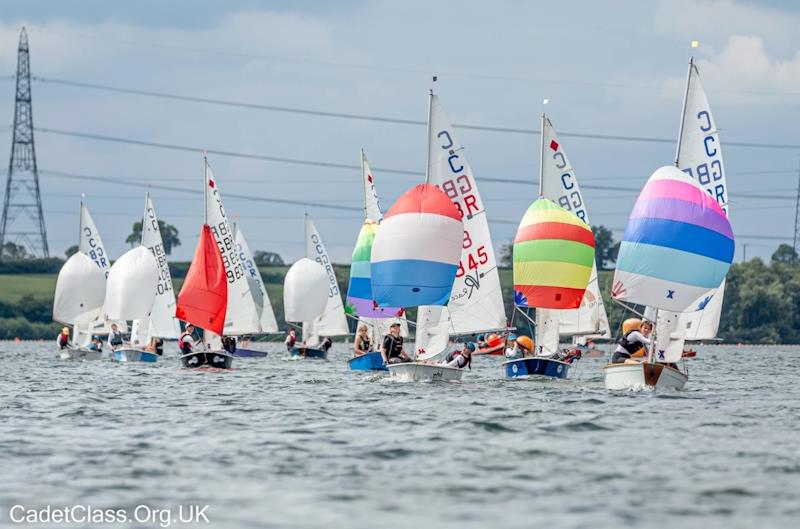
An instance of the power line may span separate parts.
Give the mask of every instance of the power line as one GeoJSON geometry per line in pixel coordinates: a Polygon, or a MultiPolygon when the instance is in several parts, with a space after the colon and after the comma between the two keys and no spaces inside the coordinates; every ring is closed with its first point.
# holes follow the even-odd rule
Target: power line
{"type": "MultiPolygon", "coordinates": [[[[190,96],[154,91],[43,77],[33,77],[36,81],[90,89],[190,102],[260,110],[319,116],[324,117],[420,126],[427,126],[427,121],[374,115],[324,111],[295,107],[290,107],[190,96]]],[[[672,144],[676,141],[672,138],[585,133],[560,132],[558,136],[598,140],[639,142],[648,143],[665,143],[672,144]]],[[[540,135],[540,131],[535,129],[465,124],[453,124],[457,128],[489,132],[535,135],[540,135]]],[[[726,141],[724,146],[782,149],[800,149],[800,144],[789,144],[746,142],[726,141]]]]}
{"type": "MultiPolygon", "coordinates": [[[[581,80],[542,78],[505,74],[492,74],[473,72],[446,71],[439,68],[428,69],[322,60],[246,52],[195,47],[171,43],[133,40],[82,34],[66,33],[36,28],[32,31],[58,37],[82,40],[92,40],[139,47],[147,47],[162,50],[173,50],[190,53],[236,57],[259,60],[330,66],[338,68],[351,68],[356,69],[430,75],[436,74],[443,77],[454,77],[544,84],[658,91],[663,89],[663,85],[640,85],[628,83],[609,83],[581,80]]],[[[714,90],[715,92],[726,93],[760,95],[779,95],[798,96],[800,92],[743,90],[724,88],[714,90]]]]}
{"type": "MultiPolygon", "coordinates": [[[[88,139],[187,152],[201,153],[204,149],[197,147],[140,140],[105,135],[38,127],[35,129],[41,132],[88,139]]],[[[261,160],[282,163],[337,169],[360,170],[360,166],[353,164],[345,164],[341,163],[253,154],[214,149],[205,149],[208,153],[222,156],[261,160]]],[[[484,177],[477,177],[478,182],[487,182],[538,186],[538,179],[530,179],[526,180],[506,178],[484,177]]],[[[634,194],[639,192],[638,188],[589,184],[582,184],[580,188],[603,191],[613,191],[634,194]]],[[[751,198],[781,200],[794,200],[794,197],[778,195],[746,194],[737,194],[736,199],[751,198]]],[[[378,167],[372,169],[377,172],[399,174],[421,177],[423,173],[410,170],[378,167]]]]}

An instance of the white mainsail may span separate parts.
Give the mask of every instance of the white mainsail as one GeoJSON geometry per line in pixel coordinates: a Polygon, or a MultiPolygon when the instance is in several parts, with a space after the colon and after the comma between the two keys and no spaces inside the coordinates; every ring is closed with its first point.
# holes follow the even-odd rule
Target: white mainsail
{"type": "MultiPolygon", "coordinates": [[[[461,212],[464,225],[464,240],[461,258],[448,305],[448,310],[440,313],[445,317],[449,315],[448,334],[469,334],[505,328],[506,318],[496,259],[484,206],[476,182],[461,145],[436,95],[431,92],[429,114],[429,135],[427,175],[429,183],[436,185],[445,192],[461,212]]],[[[444,327],[431,319],[425,318],[421,329],[418,322],[417,335],[431,335],[444,327]]],[[[443,343],[439,338],[431,343],[443,343]]]]}
{"type": "MultiPolygon", "coordinates": [[[[596,262],[592,270],[589,283],[579,308],[571,310],[536,309],[537,321],[541,319],[542,334],[537,330],[536,344],[541,345],[548,351],[555,352],[558,348],[559,336],[594,335],[601,337],[610,337],[610,330],[607,316],[599,286],[596,262]],[[553,325],[559,329],[557,333],[552,332],[553,325]]],[[[557,136],[550,120],[543,113],[542,124],[540,194],[590,224],[588,212],[575,172],[557,136]]]]}
{"type": "Polygon", "coordinates": [[[259,333],[260,328],[258,311],[241,261],[235,244],[232,230],[223,204],[218,185],[206,160],[205,165],[205,190],[206,222],[213,232],[224,262],[228,281],[228,303],[224,331],[225,335],[235,336],[259,333]]]}
{"type": "Polygon", "coordinates": [[[130,320],[144,320],[148,318],[152,310],[159,278],[159,270],[157,261],[150,251],[143,246],[139,246],[122,255],[110,269],[107,282],[103,311],[106,320],[114,322],[122,322],[130,320]]]}
{"type": "Polygon", "coordinates": [[[81,199],[80,210],[80,228],[79,251],[87,255],[105,275],[107,278],[110,267],[110,260],[107,254],[99,233],[87,207],[81,199]]]}
{"type": "MultiPolygon", "coordinates": [[[[675,165],[696,180],[703,189],[716,199],[723,211],[729,216],[730,212],[727,184],[718,129],[694,61],[690,58],[683,111],[681,119],[675,165]]],[[[686,340],[710,340],[716,338],[720,321],[725,285],[723,281],[703,310],[687,313],[673,313],[660,310],[656,326],[658,333],[656,348],[660,350],[666,350],[668,357],[679,358],[686,340]]]]}
{"type": "Polygon", "coordinates": [[[260,333],[278,333],[278,326],[271,303],[269,298],[259,270],[254,261],[252,255],[241,228],[234,223],[235,239],[240,260],[244,267],[247,279],[250,285],[250,291],[254,299],[258,313],[260,333]]]}
{"type": "Polygon", "coordinates": [[[139,343],[146,343],[154,336],[162,338],[176,339],[180,334],[179,321],[174,317],[176,309],[176,301],[169,267],[156,213],[149,193],[147,193],[142,225],[141,245],[149,250],[157,262],[159,274],[154,303],[150,317],[146,320],[135,320],[132,326],[131,333],[132,342],[139,343]]]}
{"type": "Polygon", "coordinates": [[[320,264],[323,268],[328,277],[328,299],[323,313],[311,321],[303,321],[303,339],[307,345],[313,345],[319,342],[321,336],[337,336],[350,334],[346,319],[343,302],[335,272],[321,238],[309,216],[305,215],[305,240],[306,256],[320,264]]]}

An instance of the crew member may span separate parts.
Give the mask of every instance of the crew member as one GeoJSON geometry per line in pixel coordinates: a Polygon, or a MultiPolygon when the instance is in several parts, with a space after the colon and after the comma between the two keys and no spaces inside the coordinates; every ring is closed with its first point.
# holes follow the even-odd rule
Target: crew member
{"type": "Polygon", "coordinates": [[[400,335],[400,330],[401,326],[399,322],[395,321],[390,326],[390,333],[385,336],[383,342],[381,349],[381,354],[385,364],[392,364],[410,362],[410,358],[403,348],[403,339],[400,335]]]}
{"type": "Polygon", "coordinates": [[[287,348],[287,351],[291,352],[295,345],[297,341],[296,331],[293,327],[289,332],[285,341],[285,344],[287,348]]]}
{"type": "Polygon", "coordinates": [[[371,349],[371,342],[368,333],[368,328],[365,324],[361,324],[358,329],[358,333],[354,341],[354,356],[360,356],[369,353],[371,349]]]}
{"type": "Polygon", "coordinates": [[[187,324],[184,331],[179,338],[178,341],[179,350],[181,354],[189,354],[192,352],[195,342],[193,335],[196,328],[191,324],[187,324]]]}
{"type": "Polygon", "coordinates": [[[109,333],[108,340],[109,345],[112,351],[113,351],[123,346],[123,336],[118,327],[116,323],[112,323],[111,328],[111,332],[109,333]]]}
{"type": "Polygon", "coordinates": [[[474,342],[466,342],[462,350],[460,351],[455,351],[447,355],[443,363],[444,365],[461,369],[468,367],[471,371],[471,358],[472,354],[476,349],[474,342]]]}
{"type": "Polygon", "coordinates": [[[626,320],[623,324],[623,334],[612,357],[611,363],[623,363],[627,360],[637,355],[642,357],[641,352],[651,345],[651,341],[648,337],[652,330],[652,323],[648,321],[642,321],[637,318],[633,318],[626,320]]]}
{"type": "Polygon", "coordinates": [[[68,347],[69,341],[69,327],[63,327],[60,333],[57,338],[57,343],[60,349],[64,349],[68,347]]]}

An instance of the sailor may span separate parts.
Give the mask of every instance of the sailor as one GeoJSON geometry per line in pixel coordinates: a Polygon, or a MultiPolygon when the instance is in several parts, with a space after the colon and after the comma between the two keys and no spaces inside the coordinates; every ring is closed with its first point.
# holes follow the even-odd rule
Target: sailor
{"type": "Polygon", "coordinates": [[[325,337],[319,346],[319,349],[324,352],[326,352],[331,348],[332,344],[332,339],[329,337],[325,337]]]}
{"type": "Polygon", "coordinates": [[[195,341],[193,335],[195,328],[192,324],[187,324],[183,333],[179,336],[178,342],[179,350],[181,354],[189,354],[192,352],[195,341]]]}
{"type": "Polygon", "coordinates": [[[63,327],[60,333],[57,338],[57,343],[60,349],[64,349],[68,347],[69,341],[69,327],[63,327]]]}
{"type": "Polygon", "coordinates": [[[236,350],[236,341],[235,337],[223,336],[222,341],[223,348],[227,353],[233,354],[236,350]]]}
{"type": "Polygon", "coordinates": [[[93,336],[91,342],[91,343],[88,348],[92,351],[102,352],[102,348],[103,344],[102,340],[98,337],[97,336],[93,336]]]}
{"type": "Polygon", "coordinates": [[[642,321],[637,318],[632,318],[627,320],[623,324],[623,336],[619,341],[616,349],[612,357],[611,363],[623,363],[627,360],[638,356],[642,356],[641,352],[652,343],[648,337],[652,330],[652,323],[648,321],[642,321]]]}
{"type": "Polygon", "coordinates": [[[472,354],[476,349],[474,342],[466,342],[462,350],[460,351],[455,351],[449,354],[442,363],[449,367],[454,367],[460,369],[467,367],[471,370],[471,358],[472,354]]]}
{"type": "Polygon", "coordinates": [[[506,348],[504,352],[504,356],[509,359],[513,359],[520,358],[522,354],[517,345],[517,336],[513,333],[508,335],[506,344],[506,348]]]}
{"type": "Polygon", "coordinates": [[[385,364],[392,364],[410,362],[410,358],[403,348],[403,339],[400,335],[400,325],[399,321],[394,321],[390,326],[390,333],[384,337],[383,343],[380,351],[385,364]]]}
{"type": "Polygon", "coordinates": [[[164,355],[163,354],[163,340],[158,337],[152,337],[150,343],[144,349],[144,351],[154,353],[160,356],[164,355]]]}
{"type": "Polygon", "coordinates": [[[285,341],[285,344],[287,348],[287,351],[291,352],[295,345],[297,341],[296,331],[293,327],[289,332],[285,341]]]}
{"type": "Polygon", "coordinates": [[[123,336],[118,327],[116,323],[112,323],[111,328],[111,332],[109,333],[108,340],[109,345],[112,351],[120,348],[123,344],[123,336]]]}
{"type": "Polygon", "coordinates": [[[516,341],[517,348],[519,351],[522,357],[529,356],[531,355],[534,349],[534,341],[528,336],[519,336],[516,341]]]}
{"type": "Polygon", "coordinates": [[[371,342],[368,333],[368,328],[365,324],[361,324],[358,329],[358,333],[354,341],[354,356],[360,356],[369,353],[371,349],[371,342]]]}

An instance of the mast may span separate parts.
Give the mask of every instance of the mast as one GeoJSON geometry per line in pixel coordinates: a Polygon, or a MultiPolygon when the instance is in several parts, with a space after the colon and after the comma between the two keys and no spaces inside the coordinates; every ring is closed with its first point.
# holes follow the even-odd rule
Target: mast
{"type": "Polygon", "coordinates": [[[143,245],[143,241],[145,230],[145,223],[147,218],[148,202],[149,204],[150,195],[149,190],[146,194],[146,199],[144,211],[142,221],[142,227],[140,239],[140,245],[143,245]]]}
{"type": "Polygon", "coordinates": [[[304,253],[306,258],[309,258],[308,251],[308,216],[307,212],[304,212],[304,236],[303,240],[304,248],[304,253]]]}
{"type": "Polygon", "coordinates": [[[83,216],[85,194],[81,192],[81,196],[79,212],[79,235],[78,239],[79,243],[78,247],[78,251],[80,251],[80,243],[82,235],[83,229],[83,222],[84,214],[83,216]]]}
{"type": "MultiPolygon", "coordinates": [[[[427,139],[427,158],[426,173],[425,184],[429,183],[430,171],[432,163],[432,153],[430,148],[432,137],[432,105],[434,94],[432,86],[429,92],[427,139]]],[[[432,83],[436,82],[438,76],[433,76],[432,83]]]]}
{"type": "Polygon", "coordinates": [[[679,168],[679,158],[681,150],[683,132],[689,92],[691,76],[693,67],[693,56],[690,56],[687,75],[684,95],[680,122],[678,135],[678,139],[675,158],[674,165],[679,168]]]}
{"type": "Polygon", "coordinates": [[[546,116],[544,111],[541,116],[540,149],[540,155],[539,178],[539,197],[543,197],[543,173],[544,167],[545,145],[545,135],[544,133],[546,116]]]}
{"type": "Polygon", "coordinates": [[[368,217],[367,194],[367,190],[366,185],[364,181],[366,158],[365,153],[362,147],[360,151],[361,153],[361,176],[362,184],[364,195],[364,209],[365,221],[368,217]]]}
{"type": "Polygon", "coordinates": [[[203,206],[204,216],[204,224],[208,224],[208,211],[207,200],[208,178],[208,165],[207,158],[205,150],[203,154],[204,166],[204,181],[203,186],[204,202],[203,206]]]}

